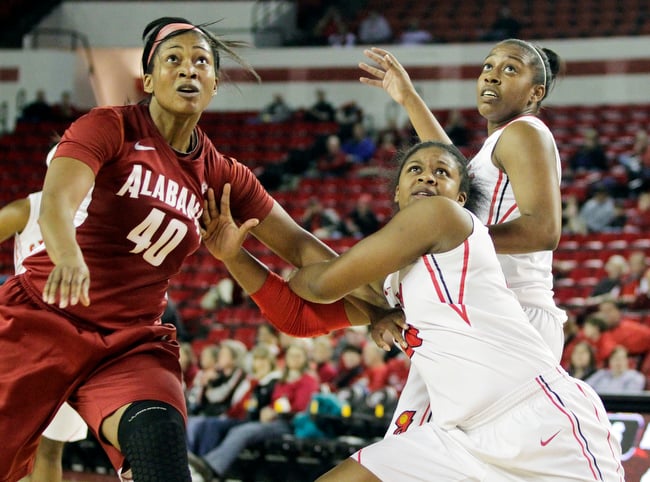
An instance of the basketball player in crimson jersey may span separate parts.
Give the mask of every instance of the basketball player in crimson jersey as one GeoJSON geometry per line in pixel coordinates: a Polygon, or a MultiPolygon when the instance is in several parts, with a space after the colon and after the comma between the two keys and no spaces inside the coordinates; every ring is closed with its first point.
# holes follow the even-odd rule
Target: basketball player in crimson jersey
{"type": "MultiPolygon", "coordinates": [[[[372,283],[378,291],[383,290],[390,303],[403,309],[408,327],[405,336],[411,366],[424,382],[434,410],[430,420],[366,447],[318,479],[322,482],[336,481],[371,482],[384,480],[553,481],[625,481],[618,444],[601,401],[587,384],[568,375],[531,324],[513,292],[507,286],[487,228],[466,208],[470,187],[469,175],[463,154],[449,144],[428,141],[415,145],[401,159],[395,199],[401,210],[384,228],[363,240],[334,260],[312,264],[297,270],[287,284],[239,247],[248,229],[255,224],[254,219],[238,228],[230,217],[225,190],[220,211],[213,205],[208,212],[204,239],[211,252],[225,263],[234,277],[273,320],[287,315],[310,320],[325,302],[340,306],[349,323],[363,323],[363,317],[340,298],[359,286],[372,283]],[[302,313],[295,314],[285,306],[302,303],[302,313]]],[[[322,328],[330,322],[322,316],[322,328]]]]}
{"type": "Polygon", "coordinates": [[[296,266],[333,257],[333,252],[299,225],[269,196],[249,169],[233,159],[221,155],[196,123],[219,89],[219,56],[225,54],[243,62],[232,49],[233,44],[216,37],[203,27],[194,26],[184,19],[163,17],[150,23],[143,32],[144,48],[142,59],[144,91],[149,94],[148,102],[138,105],[96,108],[74,122],[64,134],[44,181],[39,223],[47,249],[25,259],[25,273],[12,277],[0,289],[0,431],[6,435],[0,455],[0,482],[14,482],[29,473],[40,434],[64,400],[77,410],[101,443],[117,471],[139,482],[190,482],[185,439],[185,409],[175,328],[160,322],[170,277],[178,272],[183,260],[200,246],[199,219],[208,186],[220,194],[225,183],[232,184],[232,210],[237,219],[259,218],[254,234],[274,252],[296,266]],[[92,185],[93,193],[85,222],[75,228],[73,216],[92,185]]]}

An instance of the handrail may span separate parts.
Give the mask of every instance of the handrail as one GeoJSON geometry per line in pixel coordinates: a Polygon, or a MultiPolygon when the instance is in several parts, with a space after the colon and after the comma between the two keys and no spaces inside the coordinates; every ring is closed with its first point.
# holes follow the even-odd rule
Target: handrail
{"type": "Polygon", "coordinates": [[[36,49],[40,47],[41,37],[46,35],[60,38],[64,37],[68,37],[70,41],[69,49],[74,51],[81,47],[85,54],[88,67],[88,74],[93,76],[94,70],[94,65],[92,59],[90,44],[87,36],[80,32],[71,29],[44,27],[40,27],[31,31],[32,43],[31,47],[36,49]]]}

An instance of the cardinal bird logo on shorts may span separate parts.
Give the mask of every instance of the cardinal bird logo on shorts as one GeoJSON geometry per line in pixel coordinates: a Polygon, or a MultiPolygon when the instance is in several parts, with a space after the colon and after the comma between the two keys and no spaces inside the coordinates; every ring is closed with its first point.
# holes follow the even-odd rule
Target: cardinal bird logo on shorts
{"type": "Polygon", "coordinates": [[[395,423],[396,427],[393,434],[398,435],[403,433],[407,431],[409,427],[412,423],[416,412],[415,410],[408,410],[401,413],[397,418],[395,423]]]}
{"type": "Polygon", "coordinates": [[[404,338],[408,346],[405,350],[405,352],[410,359],[414,352],[413,348],[418,347],[422,345],[423,341],[419,336],[419,329],[418,329],[410,325],[404,334],[404,338]]]}

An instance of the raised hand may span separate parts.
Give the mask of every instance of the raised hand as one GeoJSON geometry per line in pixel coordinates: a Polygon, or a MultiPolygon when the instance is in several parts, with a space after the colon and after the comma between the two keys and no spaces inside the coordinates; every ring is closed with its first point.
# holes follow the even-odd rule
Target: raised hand
{"type": "Polygon", "coordinates": [[[206,228],[201,228],[201,235],[204,243],[212,255],[216,258],[222,260],[226,260],[234,257],[238,254],[245,239],[248,233],[251,229],[259,224],[259,220],[255,218],[250,219],[246,221],[240,226],[237,225],[232,217],[230,209],[230,193],[231,187],[228,183],[224,185],[221,201],[221,206],[220,211],[217,207],[214,191],[211,187],[208,190],[202,217],[203,225],[206,228]]]}
{"type": "Polygon", "coordinates": [[[364,55],[375,64],[374,66],[363,62],[359,63],[359,67],[373,77],[360,77],[359,79],[362,83],[376,87],[383,88],[398,104],[403,105],[407,97],[413,93],[417,94],[409,76],[406,71],[393,54],[386,50],[375,47],[364,50],[364,55]]]}

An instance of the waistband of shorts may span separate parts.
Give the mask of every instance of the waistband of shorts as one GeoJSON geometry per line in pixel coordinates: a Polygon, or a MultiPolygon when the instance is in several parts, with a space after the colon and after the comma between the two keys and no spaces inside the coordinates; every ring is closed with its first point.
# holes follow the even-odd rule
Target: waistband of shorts
{"type": "Polygon", "coordinates": [[[472,416],[458,427],[464,431],[468,431],[479,427],[496,419],[524,401],[540,393],[541,393],[540,384],[551,384],[560,379],[568,377],[568,375],[562,367],[557,366],[541,373],[537,376],[506,395],[485,409],[472,416]]]}

